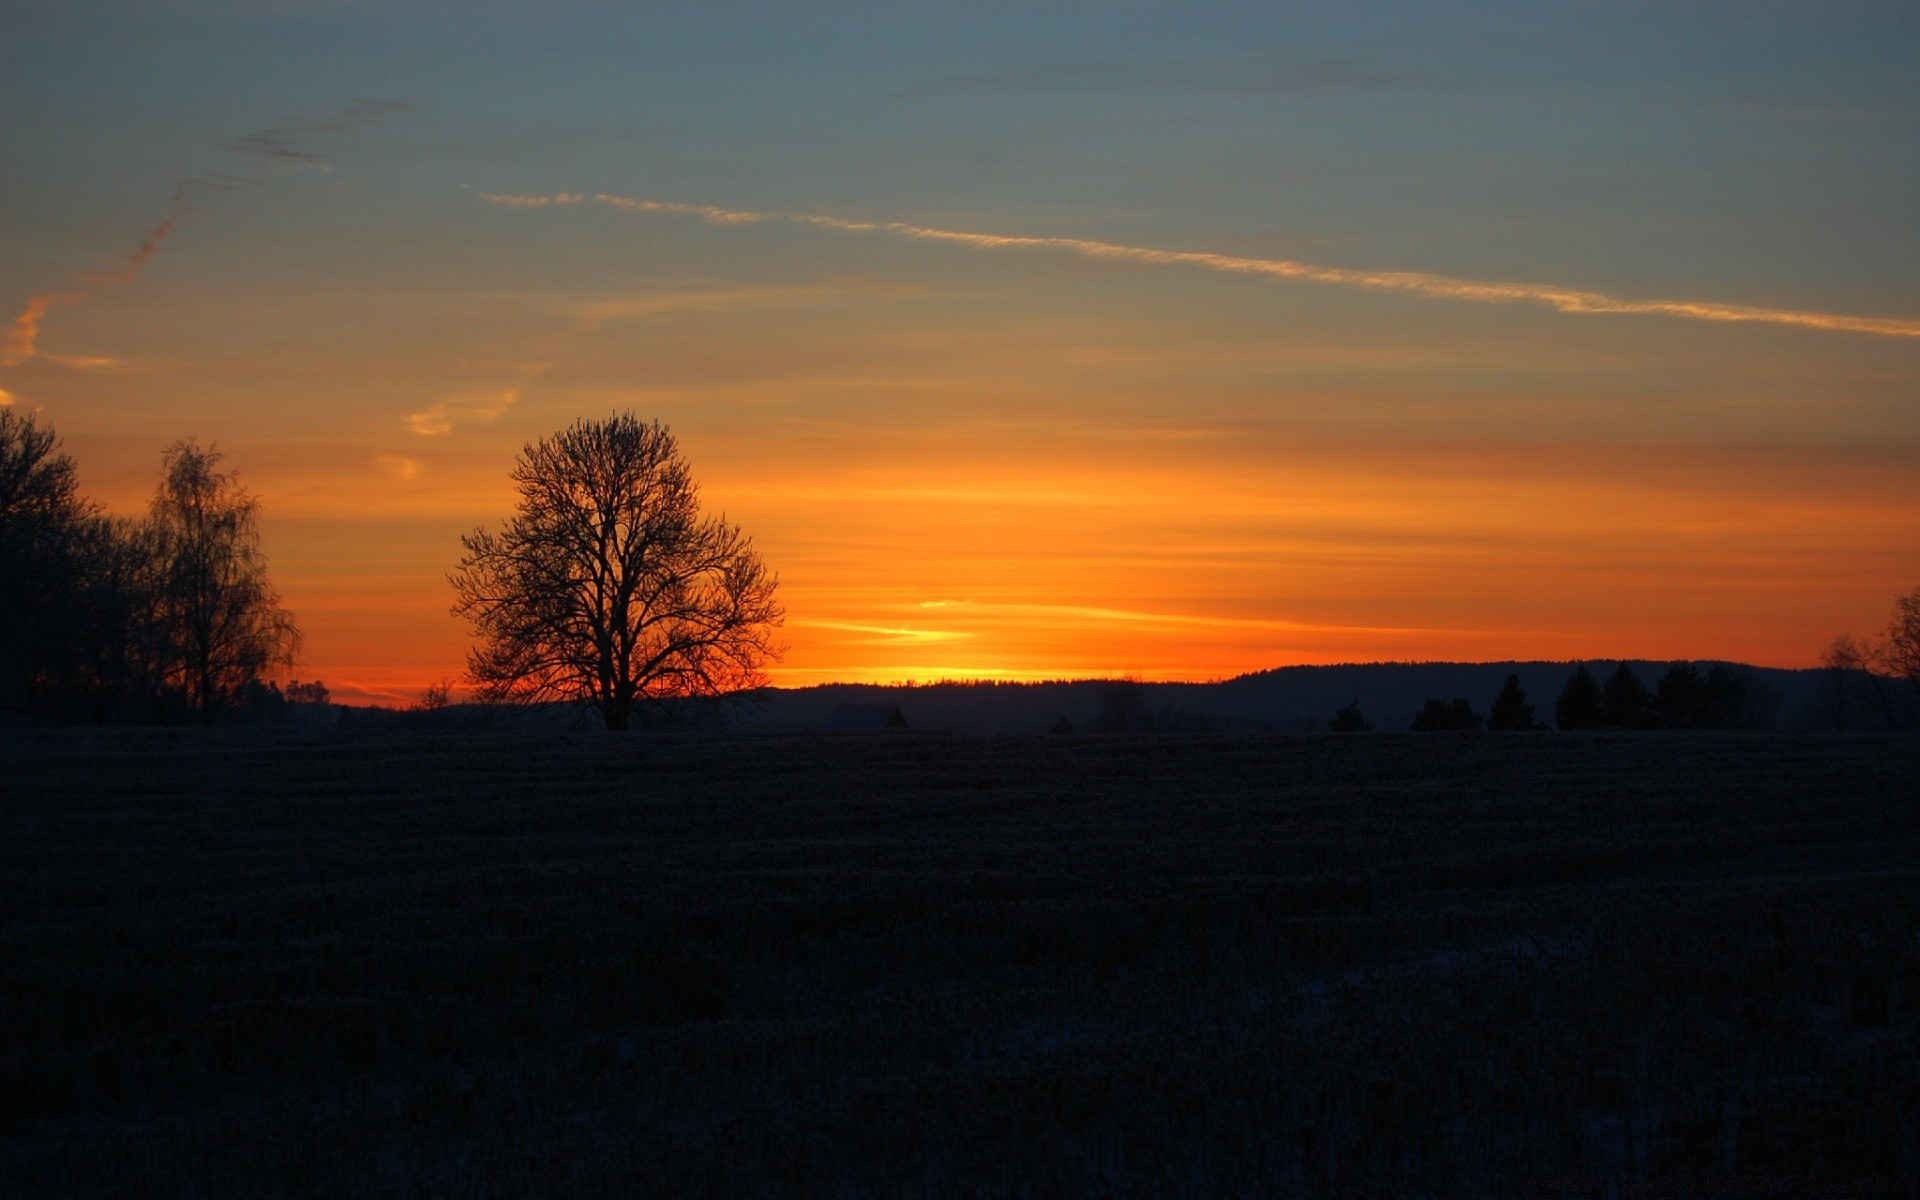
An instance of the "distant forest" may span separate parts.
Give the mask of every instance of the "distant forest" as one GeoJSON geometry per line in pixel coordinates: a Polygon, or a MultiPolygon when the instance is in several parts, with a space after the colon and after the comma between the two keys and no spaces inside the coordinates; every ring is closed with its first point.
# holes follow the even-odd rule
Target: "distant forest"
{"type": "MultiPolygon", "coordinates": [[[[166,449],[150,510],[143,518],[112,517],[77,491],[75,464],[33,417],[0,408],[0,723],[104,724],[267,721],[313,727],[471,728],[501,723],[560,728],[593,719],[570,703],[496,708],[452,703],[454,681],[442,680],[404,710],[335,705],[324,682],[288,678],[298,660],[301,635],[267,577],[255,503],[214,448],[183,440],[166,449]]],[[[1283,667],[1210,683],[1149,683],[1124,679],[1024,683],[956,682],[910,686],[834,684],[652,706],[643,719],[656,725],[776,731],[827,730],[837,706],[897,703],[910,730],[983,733],[1122,733],[1617,730],[1818,728],[1844,730],[1920,729],[1920,588],[1898,597],[1884,632],[1870,638],[1835,637],[1815,669],[1784,670],[1721,662],[1437,663],[1283,667]]]]}

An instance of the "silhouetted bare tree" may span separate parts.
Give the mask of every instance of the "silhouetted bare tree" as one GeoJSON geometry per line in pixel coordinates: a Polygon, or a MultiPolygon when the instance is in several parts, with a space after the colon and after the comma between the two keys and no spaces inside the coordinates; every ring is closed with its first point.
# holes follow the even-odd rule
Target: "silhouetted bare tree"
{"type": "Polygon", "coordinates": [[[169,671],[203,721],[211,722],[221,708],[258,685],[274,665],[292,666],[299,646],[299,633],[268,579],[257,526],[258,502],[240,486],[234,474],[219,471],[220,451],[185,439],[165,451],[163,477],[151,507],[150,520],[164,572],[161,608],[175,655],[169,671]]]}
{"type": "Polygon", "coordinates": [[[626,729],[638,705],[681,697],[723,696],[764,685],[763,667],[782,653],[772,638],[784,615],[775,598],[777,582],[738,527],[700,515],[696,486],[670,432],[627,411],[603,421],[583,421],[523,448],[511,475],[519,493],[518,512],[496,533],[481,528],[461,538],[465,553],[449,579],[460,595],[452,611],[468,620],[481,643],[469,652],[469,677],[481,702],[574,701],[598,710],[609,730],[626,729]]]}
{"type": "Polygon", "coordinates": [[[1911,700],[1920,702],[1920,586],[1897,598],[1884,635],[1878,645],[1876,657],[1878,664],[1889,674],[1908,683],[1912,690],[1911,700]]]}

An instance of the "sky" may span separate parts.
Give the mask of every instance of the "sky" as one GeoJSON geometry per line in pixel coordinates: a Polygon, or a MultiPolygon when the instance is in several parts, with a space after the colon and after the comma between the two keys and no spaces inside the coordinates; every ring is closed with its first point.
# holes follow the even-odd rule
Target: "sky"
{"type": "Polygon", "coordinates": [[[511,515],[509,469],[524,444],[625,408],[671,427],[712,511],[741,526],[781,580],[787,650],[775,682],[1128,676],[1204,680],[1293,663],[1642,657],[1810,666],[1837,633],[1871,634],[1920,576],[1920,13],[1911,3],[1228,4],[555,4],[8,0],[0,30],[0,403],[40,414],[78,463],[82,488],[115,512],[142,512],[175,439],[215,442],[259,502],[271,576],[306,636],[298,677],[324,679],[339,699],[402,702],[463,669],[469,631],[448,612],[461,534],[511,515]]]}

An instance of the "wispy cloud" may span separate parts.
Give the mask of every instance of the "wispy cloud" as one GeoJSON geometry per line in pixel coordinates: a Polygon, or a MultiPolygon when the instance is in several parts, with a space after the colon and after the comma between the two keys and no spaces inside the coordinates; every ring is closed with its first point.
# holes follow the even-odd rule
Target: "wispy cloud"
{"type": "Polygon", "coordinates": [[[94,355],[66,355],[41,352],[34,356],[43,361],[55,364],[69,370],[85,374],[116,375],[150,374],[169,370],[169,366],[147,362],[133,361],[112,356],[94,355]]]}
{"type": "Polygon", "coordinates": [[[1107,622],[1141,626],[1168,626],[1325,633],[1416,633],[1433,631],[1423,628],[1305,623],[1273,619],[1221,617],[1193,614],[1160,613],[1090,606],[976,602],[960,600],[921,601],[919,608],[956,610],[1016,616],[1026,619],[1056,619],[1107,622]]]}
{"type": "MultiPolygon", "coordinates": [[[[318,135],[351,133],[377,118],[410,109],[412,104],[397,100],[354,99],[338,115],[324,120],[297,122],[228,140],[222,147],[264,164],[294,162],[323,166],[323,155],[309,146],[305,139],[318,135]]],[[[80,279],[89,284],[127,284],[133,282],[160,251],[180,218],[193,208],[194,195],[201,192],[222,192],[264,184],[264,177],[213,173],[189,176],[177,181],[170,202],[172,212],[142,238],[136,248],[115,265],[83,273],[80,279]]],[[[38,355],[38,336],[48,310],[55,306],[76,304],[91,298],[91,290],[44,291],[31,297],[0,343],[0,366],[17,367],[38,355]]]]}
{"type": "Polygon", "coordinates": [[[401,482],[411,482],[418,478],[424,469],[424,465],[418,460],[399,455],[387,454],[377,454],[374,458],[374,464],[383,474],[401,482]]]}
{"type": "Polygon", "coordinates": [[[0,348],[0,366],[12,367],[20,365],[34,357],[37,352],[37,339],[47,311],[57,305],[77,303],[87,298],[87,292],[39,293],[30,298],[22,311],[11,324],[0,348]]]}
{"type": "Polygon", "coordinates": [[[580,193],[561,193],[549,196],[543,195],[522,195],[478,193],[480,199],[496,205],[515,208],[541,208],[551,206],[566,206],[580,203],[586,199],[585,195],[580,193]]]}
{"type": "Polygon", "coordinates": [[[494,422],[518,401],[522,388],[517,386],[499,390],[464,392],[406,417],[406,426],[411,432],[424,436],[440,436],[451,432],[457,421],[474,420],[494,422]]]}
{"type": "MultiPolygon", "coordinates": [[[[955,244],[986,250],[1041,250],[1062,251],[1097,260],[1200,269],[1470,303],[1541,305],[1569,315],[1637,315],[1725,323],[1755,323],[1898,338],[1920,338],[1920,318],[1879,317],[1740,305],[1689,299],[1638,300],[1556,284],[1488,281],[1420,272],[1364,270],[1289,260],[1163,249],[1067,237],[1000,235],[936,228],[901,222],[862,222],[815,214],[748,211],[632,198],[598,192],[591,198],[599,204],[638,213],[693,216],[719,226],[780,222],[846,233],[871,234],[955,244]]],[[[482,195],[491,203],[524,208],[536,196],[482,195]]]]}
{"type": "Polygon", "coordinates": [[[906,644],[953,641],[975,637],[973,632],[950,630],[930,630],[826,620],[797,619],[788,623],[794,626],[874,635],[873,640],[863,644],[906,644]]]}
{"type": "Polygon", "coordinates": [[[1272,94],[1331,89],[1377,89],[1415,82],[1411,75],[1377,66],[1364,59],[1343,58],[1301,62],[1258,57],[1215,59],[1161,59],[1098,63],[1057,63],[1029,64],[993,71],[947,76],[913,85],[890,94],[889,99],[902,100],[999,91],[1065,91],[1228,92],[1272,94]]]}
{"type": "Polygon", "coordinates": [[[0,407],[10,407],[16,403],[16,397],[11,393],[0,387],[0,407]]]}

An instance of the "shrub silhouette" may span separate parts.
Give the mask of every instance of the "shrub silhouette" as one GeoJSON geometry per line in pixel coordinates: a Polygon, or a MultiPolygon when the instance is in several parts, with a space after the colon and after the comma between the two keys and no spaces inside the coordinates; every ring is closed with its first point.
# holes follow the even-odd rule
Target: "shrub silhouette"
{"type": "Polygon", "coordinates": [[[1481,727],[1482,719],[1472,711],[1470,703],[1465,698],[1456,698],[1449,703],[1435,697],[1427,700],[1409,727],[1410,731],[1419,732],[1454,731],[1474,731],[1481,727]]]}
{"type": "Polygon", "coordinates": [[[1374,730],[1374,726],[1361,712],[1356,698],[1346,706],[1338,710],[1329,724],[1330,731],[1338,733],[1367,732],[1374,730]]]}

